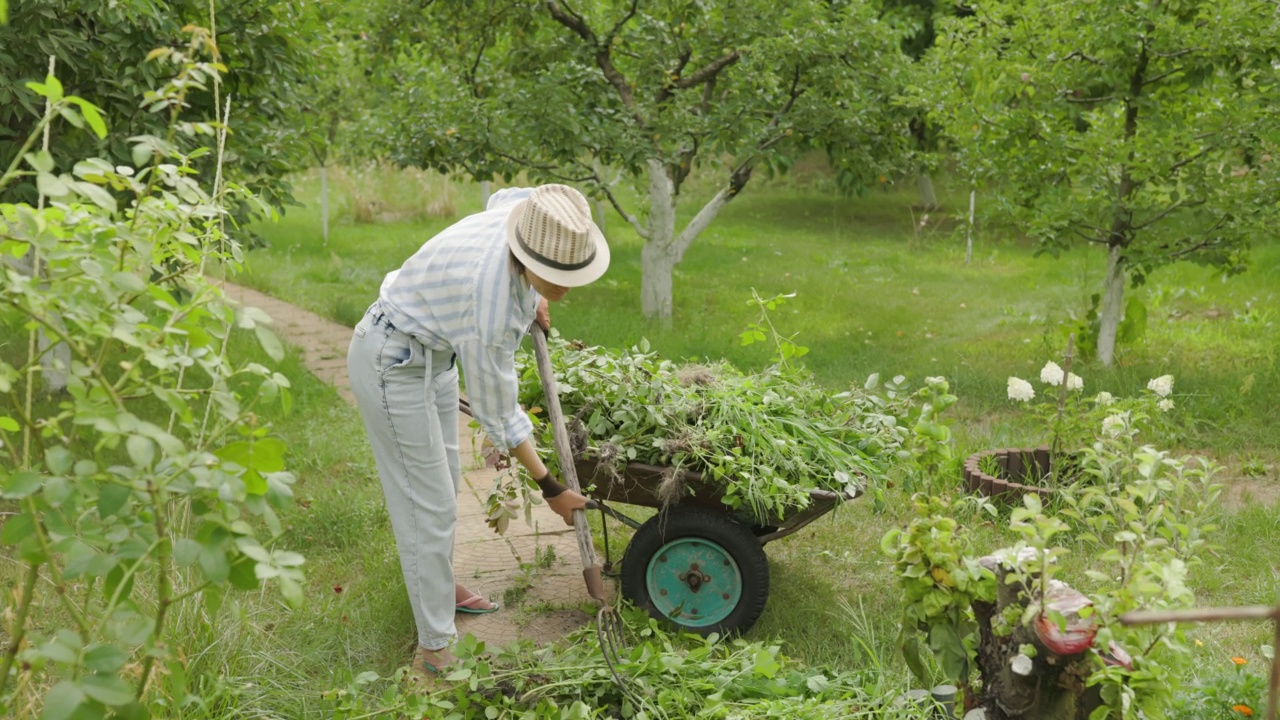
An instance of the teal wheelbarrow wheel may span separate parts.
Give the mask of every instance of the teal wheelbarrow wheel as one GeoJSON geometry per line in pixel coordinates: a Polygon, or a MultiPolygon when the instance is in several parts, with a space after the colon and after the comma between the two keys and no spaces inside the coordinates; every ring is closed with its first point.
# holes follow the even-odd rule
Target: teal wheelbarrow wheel
{"type": "Polygon", "coordinates": [[[675,506],[649,519],[637,530],[626,551],[621,572],[623,594],[636,605],[645,609],[653,616],[704,636],[714,633],[729,635],[747,631],[762,614],[769,592],[769,567],[763,547],[749,527],[736,522],[727,515],[708,510],[675,506]]]}

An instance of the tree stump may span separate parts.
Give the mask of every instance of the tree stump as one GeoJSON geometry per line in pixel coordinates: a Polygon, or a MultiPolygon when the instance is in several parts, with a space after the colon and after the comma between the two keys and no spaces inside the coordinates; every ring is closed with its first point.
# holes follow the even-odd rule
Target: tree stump
{"type": "Polygon", "coordinates": [[[986,720],[1086,720],[1091,712],[1102,704],[1097,688],[1086,688],[1085,682],[1094,669],[1092,647],[1096,626],[1075,613],[1091,604],[1086,597],[1063,583],[1052,581],[1045,605],[1067,619],[1065,631],[1042,615],[1028,625],[1019,625],[1015,619],[1013,632],[1005,636],[998,635],[996,629],[1004,612],[1010,607],[1020,618],[1032,597],[1039,592],[1035,575],[1024,572],[1027,578],[1009,583],[1005,580],[1015,569],[1008,566],[1008,562],[1025,563],[1031,558],[1025,556],[1015,559],[986,556],[980,562],[995,573],[999,582],[995,603],[977,602],[973,606],[980,633],[976,662],[983,682],[977,704],[984,709],[986,720]],[[1024,660],[1015,661],[1023,644],[1035,647],[1035,656],[1029,664],[1024,660]]]}

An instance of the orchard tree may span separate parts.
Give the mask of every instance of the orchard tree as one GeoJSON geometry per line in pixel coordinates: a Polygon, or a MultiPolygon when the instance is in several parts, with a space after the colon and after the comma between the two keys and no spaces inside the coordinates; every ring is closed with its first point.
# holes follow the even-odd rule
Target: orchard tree
{"type": "Polygon", "coordinates": [[[933,59],[939,81],[934,116],[944,123],[966,169],[989,181],[1007,215],[1052,255],[1081,242],[1106,248],[1107,266],[1097,323],[1096,354],[1102,365],[1112,364],[1127,282],[1139,286],[1157,267],[1188,259],[1232,274],[1245,270],[1250,243],[1274,230],[1280,186],[1275,158],[1280,140],[1280,75],[1276,68],[1280,18],[1274,3],[1251,0],[996,0],[979,4],[975,16],[943,20],[933,59]]]}
{"type": "Polygon", "coordinates": [[[672,313],[672,274],[688,248],[760,170],[783,171],[802,149],[823,148],[832,156],[840,183],[852,189],[886,173],[907,144],[905,115],[892,98],[904,64],[899,31],[879,18],[869,2],[678,1],[532,2],[438,0],[420,11],[396,8],[386,22],[400,39],[393,76],[402,89],[394,106],[400,118],[388,137],[399,161],[447,172],[460,171],[480,180],[526,173],[531,180],[569,182],[610,203],[643,239],[642,309],[646,317],[668,319],[672,313]],[[700,163],[720,175],[718,191],[683,223],[676,221],[683,184],[700,163]],[[635,193],[620,192],[600,168],[623,170],[635,193]]]}

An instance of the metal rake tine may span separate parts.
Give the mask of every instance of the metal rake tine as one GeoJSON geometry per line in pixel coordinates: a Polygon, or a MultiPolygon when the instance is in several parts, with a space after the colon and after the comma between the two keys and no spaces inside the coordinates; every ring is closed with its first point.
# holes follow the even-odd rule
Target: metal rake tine
{"type": "Polygon", "coordinates": [[[620,649],[625,645],[625,640],[618,616],[613,608],[603,605],[597,613],[597,633],[602,655],[617,685],[625,690],[627,686],[617,668],[622,663],[620,649]]]}

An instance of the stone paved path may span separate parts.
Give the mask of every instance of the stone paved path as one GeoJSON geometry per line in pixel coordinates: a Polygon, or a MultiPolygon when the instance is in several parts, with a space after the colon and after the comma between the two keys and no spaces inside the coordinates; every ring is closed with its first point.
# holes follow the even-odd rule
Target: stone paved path
{"type": "MultiPolygon", "coordinates": [[[[464,465],[464,483],[458,499],[459,514],[454,556],[455,577],[471,589],[499,602],[512,587],[525,609],[504,607],[500,612],[484,615],[458,615],[458,633],[470,633],[494,648],[523,638],[541,644],[557,640],[592,619],[580,608],[589,601],[582,578],[579,554],[571,528],[542,504],[534,508],[534,527],[527,526],[522,518],[512,522],[504,536],[497,535],[486,525],[483,501],[496,473],[482,466],[466,468],[480,439],[468,425],[470,419],[460,414],[460,450],[464,465]],[[554,560],[546,567],[524,570],[548,555],[547,547],[553,548],[554,560]]],[[[342,397],[354,404],[347,377],[346,356],[352,329],[255,290],[227,283],[227,294],[245,305],[260,308],[273,318],[276,334],[302,351],[306,365],[313,374],[334,386],[342,397]]]]}

